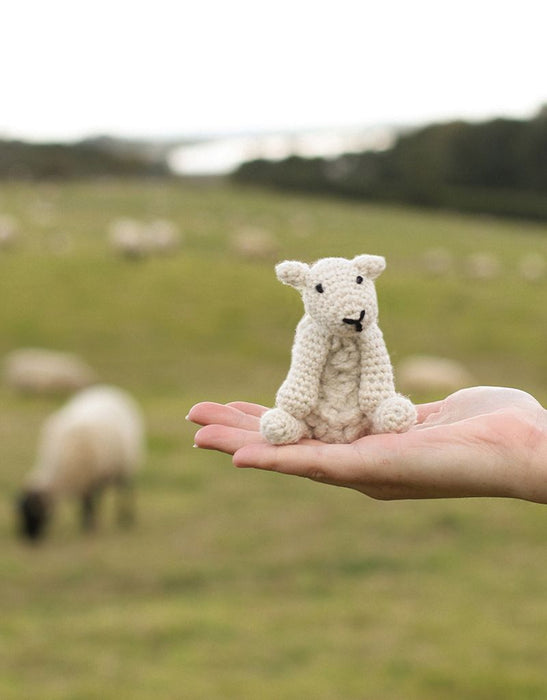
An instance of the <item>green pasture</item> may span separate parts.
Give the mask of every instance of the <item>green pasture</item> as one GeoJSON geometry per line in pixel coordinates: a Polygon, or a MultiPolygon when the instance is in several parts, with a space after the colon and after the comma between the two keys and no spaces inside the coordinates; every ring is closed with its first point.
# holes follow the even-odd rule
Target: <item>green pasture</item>
{"type": "Polygon", "coordinates": [[[149,458],[139,481],[137,525],[128,532],[114,527],[111,498],[106,496],[99,531],[85,538],[78,530],[74,504],[62,504],[45,543],[30,547],[16,538],[12,502],[33,459],[39,425],[61,399],[21,396],[0,385],[0,699],[33,699],[332,700],[538,699],[547,697],[547,559],[545,555],[547,512],[544,506],[508,500],[376,502],[349,491],[269,473],[235,470],[227,456],[192,449],[194,429],[184,419],[191,405],[199,400],[271,402],[287,368],[294,327],[302,311],[298,294],[275,280],[273,266],[278,259],[303,259],[367,252],[386,255],[389,267],[377,283],[381,323],[394,364],[408,354],[429,353],[464,361],[479,383],[519,386],[547,404],[547,280],[527,282],[517,273],[521,256],[537,251],[547,257],[547,225],[255,191],[212,182],[105,182],[59,185],[1,185],[0,212],[19,219],[23,236],[13,251],[0,251],[0,359],[15,348],[35,346],[74,352],[88,361],[103,380],[129,389],[141,404],[148,423],[149,458]],[[108,222],[122,216],[146,219],[167,218],[176,222],[185,237],[179,254],[133,262],[115,257],[107,242],[108,222]],[[246,226],[267,230],[278,240],[278,254],[267,260],[243,260],[231,249],[231,235],[246,226]],[[494,252],[502,263],[502,274],[490,280],[471,280],[462,273],[464,259],[474,251],[494,252]],[[440,278],[424,273],[423,252],[440,246],[452,252],[457,266],[440,278]]]}

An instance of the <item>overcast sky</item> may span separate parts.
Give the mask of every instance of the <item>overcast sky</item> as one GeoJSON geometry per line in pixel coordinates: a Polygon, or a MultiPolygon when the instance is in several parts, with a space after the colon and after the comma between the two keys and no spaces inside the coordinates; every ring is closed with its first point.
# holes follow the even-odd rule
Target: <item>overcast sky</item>
{"type": "Polygon", "coordinates": [[[266,3],[259,0],[140,0],[19,0],[6,3],[1,12],[0,65],[0,136],[40,139],[72,139],[102,133],[133,137],[165,136],[327,126],[420,123],[457,117],[479,119],[497,115],[530,117],[547,98],[546,0],[495,1],[368,0],[278,0],[266,3]]]}

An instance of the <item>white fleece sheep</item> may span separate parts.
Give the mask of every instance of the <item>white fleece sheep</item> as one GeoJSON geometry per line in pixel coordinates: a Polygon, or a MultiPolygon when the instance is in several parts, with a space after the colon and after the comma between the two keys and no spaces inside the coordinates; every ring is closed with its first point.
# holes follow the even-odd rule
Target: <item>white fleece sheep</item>
{"type": "Polygon", "coordinates": [[[239,257],[249,260],[271,260],[277,258],[278,247],[278,243],[275,237],[267,230],[256,227],[244,227],[232,235],[231,240],[231,245],[232,249],[239,257]]]}
{"type": "Polygon", "coordinates": [[[528,282],[538,282],[543,279],[547,270],[547,264],[545,258],[539,253],[532,252],[524,255],[520,260],[518,264],[518,270],[522,279],[528,282]]]}
{"type": "Polygon", "coordinates": [[[20,236],[20,230],[18,221],[14,218],[8,215],[0,215],[0,250],[7,250],[12,248],[15,244],[20,236]]]}
{"type": "Polygon", "coordinates": [[[425,355],[413,355],[407,357],[399,362],[395,372],[400,386],[409,393],[430,393],[442,396],[472,385],[476,383],[471,373],[461,362],[448,358],[425,355]]]}
{"type": "Polygon", "coordinates": [[[121,256],[131,259],[139,259],[155,255],[169,255],[175,253],[179,248],[182,240],[180,232],[175,223],[166,219],[156,219],[148,223],[127,218],[122,218],[111,221],[108,230],[110,244],[114,251],[121,256]]]}
{"type": "Polygon", "coordinates": [[[374,280],[385,269],[385,259],[379,256],[361,255],[351,260],[340,258],[325,258],[310,266],[302,262],[286,261],[276,266],[277,279],[301,291],[306,312],[296,330],[290,370],[276,397],[276,407],[266,412],[261,418],[261,433],[272,444],[294,443],[303,437],[315,437],[325,442],[338,443],[351,442],[367,434],[406,431],[416,420],[416,410],[409,400],[395,392],[392,367],[381,331],[377,324],[378,309],[374,280]]]}
{"type": "Polygon", "coordinates": [[[180,247],[182,238],[179,230],[175,223],[166,219],[155,219],[148,224],[146,228],[145,235],[146,245],[149,252],[158,255],[169,255],[175,253],[180,247]]]}
{"type": "Polygon", "coordinates": [[[139,259],[145,257],[148,253],[148,248],[145,240],[144,231],[144,227],[141,222],[127,218],[119,218],[110,223],[108,229],[108,235],[111,247],[118,255],[131,259],[139,259]]]}
{"type": "Polygon", "coordinates": [[[61,395],[80,390],[96,382],[97,378],[95,373],[86,362],[74,354],[40,348],[20,348],[9,353],[4,360],[3,377],[6,384],[12,389],[26,394],[45,395],[61,395]]]}
{"type": "Polygon", "coordinates": [[[26,487],[20,502],[23,533],[34,539],[41,535],[55,502],[62,498],[81,499],[84,528],[93,525],[95,499],[106,486],[113,485],[119,487],[120,495],[118,516],[128,521],[132,516],[127,498],[122,504],[122,494],[128,494],[135,472],[142,464],[144,453],[144,429],[140,411],[133,399],[122,390],[109,386],[95,386],[79,393],[45,421],[39,441],[35,466],[27,478],[26,487]]]}

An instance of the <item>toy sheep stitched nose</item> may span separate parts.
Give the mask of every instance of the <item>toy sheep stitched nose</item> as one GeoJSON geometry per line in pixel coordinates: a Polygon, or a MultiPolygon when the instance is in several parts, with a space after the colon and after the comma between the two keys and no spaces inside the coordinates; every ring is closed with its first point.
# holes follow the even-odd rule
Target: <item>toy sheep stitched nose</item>
{"type": "Polygon", "coordinates": [[[350,325],[355,325],[355,330],[360,333],[363,329],[362,322],[365,316],[365,310],[362,310],[360,314],[359,319],[343,318],[343,323],[350,325]]]}

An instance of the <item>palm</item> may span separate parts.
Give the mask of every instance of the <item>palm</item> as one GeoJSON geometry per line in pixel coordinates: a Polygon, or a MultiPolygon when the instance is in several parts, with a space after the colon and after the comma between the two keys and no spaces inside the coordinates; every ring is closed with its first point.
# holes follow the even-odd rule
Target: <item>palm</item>
{"type": "Polygon", "coordinates": [[[189,418],[204,427],[196,435],[196,445],[233,454],[235,465],[242,467],[254,467],[302,476],[334,485],[350,487],[378,499],[474,496],[516,496],[542,501],[547,499],[547,489],[542,485],[546,478],[532,480],[532,485],[523,485],[517,471],[507,467],[521,465],[530,472],[531,444],[538,433],[545,434],[545,411],[533,397],[516,389],[477,387],[456,392],[442,401],[418,406],[418,423],[406,433],[367,436],[349,444],[326,444],[316,440],[302,440],[297,445],[271,446],[259,434],[259,418],[266,408],[241,401],[226,405],[210,403],[199,404],[191,410],[189,418]]]}

